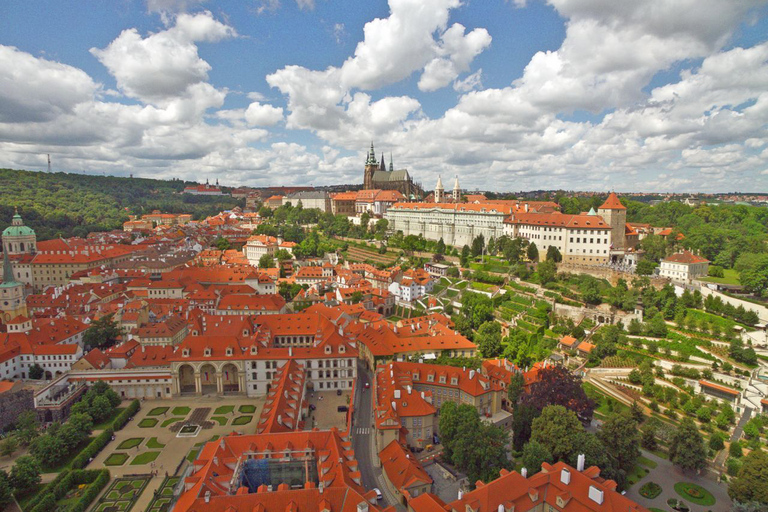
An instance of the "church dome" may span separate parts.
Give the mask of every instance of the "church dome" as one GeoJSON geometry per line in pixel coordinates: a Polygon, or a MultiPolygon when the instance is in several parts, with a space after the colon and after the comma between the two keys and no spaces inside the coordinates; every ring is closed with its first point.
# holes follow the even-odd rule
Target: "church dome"
{"type": "Polygon", "coordinates": [[[13,216],[12,225],[7,227],[2,233],[2,237],[6,237],[27,236],[35,236],[35,233],[33,229],[29,227],[24,225],[20,215],[17,213],[13,216]]]}

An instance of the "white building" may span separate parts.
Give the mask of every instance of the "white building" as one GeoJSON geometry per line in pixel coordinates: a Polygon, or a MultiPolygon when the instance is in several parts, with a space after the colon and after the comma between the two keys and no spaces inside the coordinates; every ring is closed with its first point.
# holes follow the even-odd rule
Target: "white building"
{"type": "Polygon", "coordinates": [[[399,300],[409,302],[419,299],[433,291],[434,281],[431,275],[424,270],[419,269],[405,271],[400,282],[394,282],[389,285],[388,290],[399,300]]]}
{"type": "Polygon", "coordinates": [[[243,248],[243,253],[250,264],[254,266],[258,266],[260,258],[266,254],[274,257],[278,250],[282,249],[287,251],[291,254],[296,244],[292,242],[287,242],[271,236],[265,235],[254,235],[249,238],[246,244],[243,248]]]}
{"type": "Polygon", "coordinates": [[[302,191],[283,197],[283,204],[291,203],[292,206],[297,206],[300,201],[303,209],[318,209],[323,212],[331,212],[331,202],[330,195],[324,191],[302,191]]]}
{"type": "Polygon", "coordinates": [[[563,261],[569,263],[600,264],[608,262],[611,245],[611,228],[599,215],[569,215],[558,212],[551,213],[514,213],[505,222],[505,235],[515,238],[523,238],[536,245],[539,253],[539,259],[544,261],[549,247],[555,247],[563,257],[563,261]]]}
{"type": "Polygon", "coordinates": [[[660,264],[660,276],[665,277],[677,282],[688,283],[697,278],[708,275],[708,270],[709,260],[694,254],[688,251],[683,252],[672,255],[662,260],[660,264]]]}

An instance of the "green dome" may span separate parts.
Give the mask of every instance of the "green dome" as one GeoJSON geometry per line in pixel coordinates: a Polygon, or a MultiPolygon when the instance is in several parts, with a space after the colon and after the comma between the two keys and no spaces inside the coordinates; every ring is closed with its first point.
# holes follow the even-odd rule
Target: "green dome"
{"type": "Polygon", "coordinates": [[[35,234],[34,230],[29,227],[21,225],[11,225],[5,229],[2,233],[2,237],[12,236],[34,236],[35,234]]]}

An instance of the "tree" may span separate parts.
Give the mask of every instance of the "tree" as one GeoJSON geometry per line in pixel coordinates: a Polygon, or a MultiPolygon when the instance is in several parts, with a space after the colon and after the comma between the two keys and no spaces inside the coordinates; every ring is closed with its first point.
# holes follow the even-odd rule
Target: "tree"
{"type": "Polygon", "coordinates": [[[542,463],[546,462],[550,463],[554,462],[553,456],[548,449],[537,441],[529,441],[524,447],[522,453],[522,461],[523,467],[527,468],[530,476],[540,471],[542,463]]]}
{"type": "Polygon", "coordinates": [[[18,494],[24,494],[30,491],[40,483],[41,479],[41,468],[39,463],[34,457],[28,456],[22,456],[17,459],[11,470],[9,477],[9,482],[18,494]]]}
{"type": "Polygon", "coordinates": [[[640,455],[639,444],[640,446],[640,434],[638,428],[638,424],[629,411],[611,414],[604,423],[598,437],[605,445],[609,454],[615,458],[620,468],[627,472],[631,471],[640,455]]]}
{"type": "Polygon", "coordinates": [[[436,254],[443,255],[445,255],[446,247],[442,237],[441,237],[438,242],[436,248],[436,254]]]}
{"type": "Polygon", "coordinates": [[[38,436],[39,423],[35,411],[25,411],[20,414],[16,420],[17,436],[20,440],[22,445],[27,446],[31,443],[32,440],[38,436]]]}
{"type": "Polygon", "coordinates": [[[103,395],[97,395],[92,400],[90,410],[90,415],[94,422],[99,423],[107,419],[112,412],[113,408],[108,398],[103,395]]]}
{"type": "Polygon", "coordinates": [[[630,412],[632,417],[638,425],[642,424],[645,420],[645,416],[642,409],[636,400],[631,403],[630,412]]]}
{"type": "Polygon", "coordinates": [[[729,456],[736,458],[741,458],[743,455],[743,449],[742,445],[740,441],[736,440],[731,443],[729,447],[729,456]]]}
{"type": "Polygon", "coordinates": [[[531,406],[520,404],[515,408],[514,413],[512,427],[512,440],[513,448],[518,451],[522,450],[525,444],[530,440],[533,421],[540,415],[541,411],[531,406]]]}
{"type": "Polygon", "coordinates": [[[513,409],[516,409],[519,399],[523,392],[525,384],[525,380],[521,372],[517,372],[512,375],[509,384],[507,388],[507,393],[509,401],[513,409]]]}
{"type": "Polygon", "coordinates": [[[546,259],[547,261],[551,261],[555,263],[560,263],[562,260],[562,255],[556,246],[549,246],[547,250],[546,259]]]}
{"type": "Polygon", "coordinates": [[[471,253],[474,258],[482,254],[485,247],[485,243],[484,236],[481,234],[477,236],[472,240],[471,253]]]}
{"type": "Polygon", "coordinates": [[[530,392],[523,396],[522,402],[542,411],[547,405],[561,405],[577,414],[580,420],[585,423],[590,423],[596,403],[588,397],[581,385],[581,379],[571,373],[565,368],[561,366],[549,366],[541,370],[539,374],[540,380],[530,385],[530,392]]]}
{"type": "Polygon", "coordinates": [[[469,266],[471,254],[470,249],[466,244],[462,248],[460,258],[460,263],[461,267],[465,267],[465,268],[469,266]]]}
{"type": "Polygon", "coordinates": [[[83,340],[86,350],[98,347],[108,347],[113,345],[122,335],[122,330],[115,320],[113,314],[109,314],[93,321],[83,335],[83,340]]]}
{"type": "Polygon", "coordinates": [[[495,358],[502,352],[501,337],[501,325],[495,321],[487,321],[480,326],[475,337],[475,342],[479,348],[481,353],[484,358],[495,358]]]}
{"type": "Polygon", "coordinates": [[[30,447],[30,453],[43,465],[47,467],[54,467],[66,456],[70,449],[65,443],[65,439],[56,433],[47,433],[40,436],[34,441],[30,447]]]}
{"type": "Polygon", "coordinates": [[[270,254],[265,254],[260,257],[258,264],[258,267],[263,268],[275,268],[275,264],[274,259],[270,254]]]}
{"type": "Polygon", "coordinates": [[[647,258],[642,258],[638,263],[636,267],[636,273],[641,276],[646,275],[653,275],[654,271],[658,265],[657,263],[647,258]]]}
{"type": "Polygon", "coordinates": [[[564,460],[572,452],[576,435],[583,431],[583,427],[576,414],[561,405],[551,405],[544,408],[540,416],[533,420],[531,436],[531,441],[536,441],[547,449],[557,461],[564,460]]]}
{"type": "Polygon", "coordinates": [[[748,255],[744,254],[738,259],[736,264],[736,268],[739,272],[739,281],[748,291],[757,295],[761,295],[768,287],[768,254],[758,255],[748,255]]]}
{"type": "Polygon", "coordinates": [[[718,451],[724,448],[724,439],[722,434],[718,432],[714,432],[711,436],[709,440],[709,448],[714,451],[718,451]]]}
{"type": "Polygon", "coordinates": [[[706,450],[703,439],[695,424],[692,419],[685,417],[680,422],[677,429],[672,437],[669,450],[670,460],[676,465],[685,470],[700,470],[705,466],[706,460],[706,450]]]}
{"type": "Polygon", "coordinates": [[[552,260],[547,260],[542,262],[537,265],[537,272],[539,276],[539,279],[542,285],[545,285],[555,280],[556,275],[557,271],[556,263],[552,260]]]}
{"type": "Polygon", "coordinates": [[[11,457],[18,448],[18,440],[14,437],[8,437],[0,443],[0,456],[11,457]]]}
{"type": "Polygon", "coordinates": [[[736,478],[731,481],[727,492],[733,501],[742,503],[753,501],[768,507],[768,456],[764,451],[757,450],[752,452],[745,458],[736,478]]]}
{"type": "Polygon", "coordinates": [[[8,474],[4,470],[0,470],[0,510],[3,510],[13,501],[12,490],[8,474]]]}
{"type": "Polygon", "coordinates": [[[539,253],[535,243],[530,243],[526,251],[526,255],[529,261],[536,262],[538,261],[539,257],[539,253]]]}
{"type": "Polygon", "coordinates": [[[71,425],[81,440],[82,440],[89,436],[93,429],[93,420],[88,414],[72,414],[67,421],[67,425],[71,425]]]}
{"type": "Polygon", "coordinates": [[[219,236],[213,243],[212,245],[216,247],[218,250],[223,251],[229,250],[231,248],[231,244],[229,240],[226,238],[219,236]]]}
{"type": "Polygon", "coordinates": [[[33,380],[41,380],[44,376],[44,369],[37,363],[35,363],[29,367],[29,378],[33,380]]]}

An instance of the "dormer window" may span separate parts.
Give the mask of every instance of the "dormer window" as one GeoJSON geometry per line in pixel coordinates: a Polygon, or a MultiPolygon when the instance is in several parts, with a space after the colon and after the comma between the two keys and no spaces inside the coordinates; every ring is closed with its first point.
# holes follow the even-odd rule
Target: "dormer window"
{"type": "Polygon", "coordinates": [[[231,347],[228,347],[226,350],[226,354],[227,356],[231,356],[233,355],[233,351],[231,347]]]}
{"type": "Polygon", "coordinates": [[[182,351],[182,356],[185,357],[189,357],[190,353],[189,349],[188,348],[184,348],[182,351]]]}
{"type": "Polygon", "coordinates": [[[439,382],[443,384],[447,383],[446,382],[446,377],[444,376],[440,376],[439,378],[439,382]]]}
{"type": "Polygon", "coordinates": [[[428,374],[427,381],[430,382],[434,382],[434,376],[435,375],[431,374],[429,376],[428,374]]]}
{"type": "Polygon", "coordinates": [[[413,379],[414,381],[418,381],[420,378],[419,374],[420,373],[417,372],[413,373],[413,379]]]}
{"type": "Polygon", "coordinates": [[[331,354],[331,347],[328,345],[327,344],[324,348],[324,353],[327,354],[331,354]]]}
{"type": "Polygon", "coordinates": [[[206,347],[204,351],[204,356],[207,357],[211,357],[211,353],[212,353],[210,348],[208,347],[206,347]]]}
{"type": "Polygon", "coordinates": [[[254,355],[258,353],[258,348],[256,345],[252,345],[250,351],[251,354],[254,355]]]}
{"type": "Polygon", "coordinates": [[[451,381],[451,385],[455,385],[454,386],[458,384],[458,380],[457,377],[452,377],[451,381]]]}
{"type": "Polygon", "coordinates": [[[345,346],[343,344],[339,346],[339,353],[344,354],[346,350],[345,346]]]}

